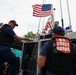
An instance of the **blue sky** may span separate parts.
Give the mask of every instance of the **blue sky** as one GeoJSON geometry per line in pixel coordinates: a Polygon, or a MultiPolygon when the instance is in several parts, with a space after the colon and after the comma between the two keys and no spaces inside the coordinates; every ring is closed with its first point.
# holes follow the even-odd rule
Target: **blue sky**
{"type": "MultiPolygon", "coordinates": [[[[40,18],[32,16],[33,12],[32,5],[37,4],[42,4],[43,2],[43,0],[0,0],[0,22],[7,23],[11,20],[16,20],[19,25],[19,27],[16,27],[15,30],[16,34],[23,36],[25,34],[29,31],[33,31],[35,33],[37,32],[39,21],[40,18]]],[[[61,19],[60,4],[59,2],[60,0],[44,0],[44,3],[51,4],[53,4],[53,7],[57,9],[54,11],[54,19],[55,21],[59,21],[61,27],[61,19]]],[[[75,20],[76,14],[76,8],[75,10],[76,5],[76,1],[74,0],[68,0],[70,13],[72,27],[73,31],[76,31],[75,27],[76,29],[76,18],[75,20]]],[[[69,25],[68,11],[67,10],[66,0],[61,0],[62,3],[62,9],[64,24],[65,27],[69,25]]],[[[45,17],[45,21],[46,21],[48,17],[45,17]]],[[[42,27],[42,25],[39,26],[42,27]]]]}

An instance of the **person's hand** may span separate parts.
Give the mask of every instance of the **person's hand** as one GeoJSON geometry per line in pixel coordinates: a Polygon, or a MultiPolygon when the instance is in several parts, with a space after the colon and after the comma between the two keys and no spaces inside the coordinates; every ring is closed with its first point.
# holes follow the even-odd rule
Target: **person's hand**
{"type": "Polygon", "coordinates": [[[32,39],[26,38],[24,39],[27,41],[34,41],[32,39]]]}
{"type": "Polygon", "coordinates": [[[25,37],[23,37],[25,38],[22,40],[27,41],[30,39],[25,37]]]}
{"type": "Polygon", "coordinates": [[[22,39],[24,40],[20,40],[23,42],[33,41],[34,40],[27,38],[22,39]]]}

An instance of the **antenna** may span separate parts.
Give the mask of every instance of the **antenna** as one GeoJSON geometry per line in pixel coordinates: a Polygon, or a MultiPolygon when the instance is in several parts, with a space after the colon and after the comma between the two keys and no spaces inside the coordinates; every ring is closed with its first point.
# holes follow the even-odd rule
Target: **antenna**
{"type": "Polygon", "coordinates": [[[63,16],[62,11],[62,7],[61,0],[60,1],[60,5],[61,15],[61,19],[62,27],[64,28],[63,16]]]}
{"type": "MultiPolygon", "coordinates": [[[[69,7],[68,0],[66,0],[68,12],[69,22],[69,26],[72,27],[71,22],[70,14],[69,7]]],[[[72,28],[71,29],[72,31],[72,28]]]]}

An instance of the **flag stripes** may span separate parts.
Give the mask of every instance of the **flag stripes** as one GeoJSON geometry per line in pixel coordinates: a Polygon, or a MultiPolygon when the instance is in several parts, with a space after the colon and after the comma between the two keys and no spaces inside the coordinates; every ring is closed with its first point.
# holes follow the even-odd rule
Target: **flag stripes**
{"type": "Polygon", "coordinates": [[[47,5],[49,4],[42,5],[38,4],[34,4],[36,5],[33,5],[33,16],[40,17],[44,17],[48,16],[52,14],[51,11],[51,4],[47,5]],[[50,8],[49,9],[49,7],[50,7],[50,8]]]}

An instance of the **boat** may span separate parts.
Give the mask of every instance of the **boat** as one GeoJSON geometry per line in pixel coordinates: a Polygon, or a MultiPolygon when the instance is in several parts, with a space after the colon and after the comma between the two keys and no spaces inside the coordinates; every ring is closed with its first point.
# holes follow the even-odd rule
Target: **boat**
{"type": "MultiPolygon", "coordinates": [[[[47,41],[51,40],[52,36],[51,34],[45,34],[45,36],[44,34],[45,38],[42,36],[44,35],[42,35],[38,36],[38,38],[28,41],[21,41],[15,40],[13,44],[11,46],[12,51],[13,51],[17,58],[18,57],[20,61],[19,75],[45,75],[46,67],[41,68],[43,69],[38,68],[37,63],[38,62],[36,62],[40,52],[45,42],[49,42],[47,41]]],[[[71,31],[66,31],[66,35],[64,35],[70,39],[70,41],[71,41],[76,44],[76,32],[71,32],[73,31],[69,32],[71,31]]],[[[63,23],[63,17],[62,19],[62,25],[63,23]]]]}

